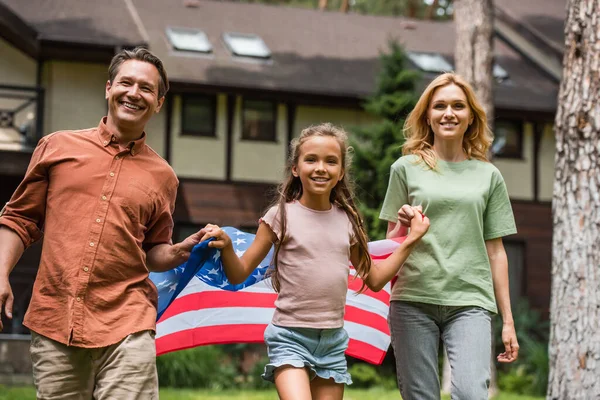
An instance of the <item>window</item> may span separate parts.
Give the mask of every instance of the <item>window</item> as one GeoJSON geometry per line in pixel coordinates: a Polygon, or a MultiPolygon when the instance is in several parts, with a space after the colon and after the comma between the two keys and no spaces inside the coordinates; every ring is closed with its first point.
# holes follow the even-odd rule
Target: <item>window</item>
{"type": "Polygon", "coordinates": [[[242,119],[242,140],[276,141],[276,104],[270,101],[256,100],[244,100],[243,104],[242,119]]]}
{"type": "Polygon", "coordinates": [[[209,137],[216,137],[216,132],[215,126],[216,124],[216,97],[205,95],[194,95],[184,94],[182,97],[182,135],[209,137]]]}
{"type": "Polygon", "coordinates": [[[267,59],[271,57],[271,53],[269,49],[262,39],[259,36],[251,34],[233,33],[224,33],[223,38],[225,43],[231,52],[236,56],[267,59]]]}
{"type": "Polygon", "coordinates": [[[494,79],[495,77],[498,82],[503,82],[509,78],[509,76],[506,70],[499,65],[494,63],[493,68],[493,73],[494,79]]]}
{"type": "Polygon", "coordinates": [[[522,122],[516,121],[498,119],[494,125],[494,141],[492,145],[492,152],[494,156],[505,158],[522,158],[522,132],[523,126],[522,122]]]}
{"type": "Polygon", "coordinates": [[[212,52],[212,46],[205,33],[197,29],[187,28],[179,28],[167,27],[166,33],[169,40],[174,49],[182,51],[187,51],[204,53],[208,53],[212,52]]]}
{"type": "MultiPolygon", "coordinates": [[[[408,52],[407,54],[412,63],[413,63],[421,70],[425,72],[438,73],[450,72],[454,70],[453,64],[445,59],[442,55],[435,53],[426,53],[408,52]]],[[[508,79],[509,75],[506,70],[496,63],[494,63],[492,73],[497,82],[502,82],[508,79]]]]}
{"type": "Polygon", "coordinates": [[[422,53],[408,52],[407,54],[409,58],[417,67],[423,71],[428,72],[440,73],[445,72],[449,72],[453,70],[453,66],[443,57],[439,54],[429,53],[422,53]]]}
{"type": "Polygon", "coordinates": [[[526,294],[524,264],[525,250],[525,246],[523,242],[507,240],[504,240],[503,242],[507,256],[509,269],[509,287],[511,304],[516,304],[519,299],[526,294]]]}

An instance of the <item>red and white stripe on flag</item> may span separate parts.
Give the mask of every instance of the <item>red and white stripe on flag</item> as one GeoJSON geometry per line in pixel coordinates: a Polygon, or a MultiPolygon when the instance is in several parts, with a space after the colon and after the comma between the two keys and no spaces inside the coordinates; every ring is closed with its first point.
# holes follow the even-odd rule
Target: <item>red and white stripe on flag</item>
{"type": "MultiPolygon", "coordinates": [[[[238,343],[256,343],[263,342],[263,334],[266,327],[271,320],[277,295],[273,290],[268,279],[236,292],[226,291],[209,285],[194,277],[186,287],[166,310],[157,323],[156,340],[157,355],[203,345],[238,343]]],[[[357,294],[362,285],[362,279],[353,276],[355,270],[351,269],[344,322],[344,326],[350,338],[347,355],[375,364],[381,364],[390,344],[390,335],[387,322],[391,287],[389,283],[379,292],[367,291],[357,294]]],[[[388,239],[369,243],[369,250],[374,261],[377,262],[388,257],[401,242],[403,238],[391,240],[388,239]]]]}

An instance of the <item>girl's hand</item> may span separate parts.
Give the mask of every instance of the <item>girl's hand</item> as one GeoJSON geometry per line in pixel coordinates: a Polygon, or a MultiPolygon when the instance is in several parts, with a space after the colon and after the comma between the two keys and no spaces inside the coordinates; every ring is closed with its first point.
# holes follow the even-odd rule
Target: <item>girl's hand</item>
{"type": "Polygon", "coordinates": [[[516,335],[516,332],[514,327],[514,323],[504,323],[502,331],[502,340],[505,347],[505,351],[497,356],[497,361],[503,363],[511,363],[518,359],[519,346],[516,335]]]}
{"type": "Polygon", "coordinates": [[[420,205],[419,207],[411,207],[411,210],[414,216],[410,221],[410,232],[409,236],[413,236],[417,240],[424,236],[427,231],[428,231],[430,224],[429,218],[422,213],[420,205]]]}
{"type": "Polygon", "coordinates": [[[222,230],[219,226],[211,224],[207,224],[203,229],[204,235],[201,240],[202,241],[211,238],[216,239],[208,243],[208,247],[216,248],[221,249],[232,245],[230,237],[222,230]]]}
{"type": "Polygon", "coordinates": [[[417,213],[414,213],[416,209],[419,213],[422,212],[422,206],[413,207],[407,204],[402,206],[398,212],[398,220],[402,226],[411,227],[411,221],[417,213]]]}

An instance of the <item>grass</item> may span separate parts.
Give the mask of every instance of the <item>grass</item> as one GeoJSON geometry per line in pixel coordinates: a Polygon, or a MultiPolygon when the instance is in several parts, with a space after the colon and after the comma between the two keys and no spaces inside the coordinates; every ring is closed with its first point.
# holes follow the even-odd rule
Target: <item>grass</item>
{"type": "MultiPolygon", "coordinates": [[[[265,400],[278,400],[275,390],[260,390],[252,391],[242,390],[222,391],[200,390],[172,389],[164,388],[160,390],[160,399],[163,400],[265,400]]],[[[344,400],[401,400],[397,391],[393,390],[378,389],[374,388],[369,390],[353,389],[346,389],[344,400]]],[[[4,387],[0,385],[0,400],[35,400],[35,389],[31,387],[4,387]]],[[[507,393],[501,393],[493,400],[544,400],[544,397],[538,397],[524,396],[507,393]]],[[[449,400],[449,397],[444,397],[443,400],[449,400]]]]}

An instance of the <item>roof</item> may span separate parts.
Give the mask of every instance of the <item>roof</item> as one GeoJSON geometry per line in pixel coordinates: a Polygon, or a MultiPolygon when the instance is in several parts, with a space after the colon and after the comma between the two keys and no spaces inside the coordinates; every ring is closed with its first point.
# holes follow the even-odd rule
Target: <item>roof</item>
{"type": "Polygon", "coordinates": [[[80,44],[90,44],[108,46],[119,46],[140,44],[144,41],[127,6],[128,1],[120,0],[104,0],[100,1],[86,0],[0,0],[39,32],[38,38],[43,41],[64,42],[80,44]]]}
{"type": "MultiPolygon", "coordinates": [[[[364,98],[374,91],[380,52],[386,52],[389,39],[395,38],[409,51],[441,53],[450,61],[453,57],[455,30],[453,22],[422,21],[390,17],[370,16],[257,4],[206,0],[194,3],[197,7],[186,7],[184,0],[106,0],[101,2],[90,0],[0,0],[8,5],[25,20],[37,29],[42,39],[90,43],[144,43],[163,60],[171,81],[190,85],[294,93],[312,96],[333,96],[341,98],[364,98]],[[224,32],[252,33],[260,35],[273,55],[269,61],[250,60],[232,56],[221,39],[224,32]],[[210,55],[181,52],[172,49],[164,32],[168,26],[200,29],[205,32],[214,47],[210,55]]],[[[557,85],[520,54],[497,38],[494,42],[496,61],[509,73],[510,81],[495,86],[496,106],[504,109],[552,112],[556,109],[557,85]]]]}
{"type": "Polygon", "coordinates": [[[33,57],[37,56],[39,48],[39,44],[37,40],[38,33],[19,16],[4,4],[0,2],[0,27],[2,30],[4,38],[25,53],[33,57]]]}
{"type": "MultiPolygon", "coordinates": [[[[147,30],[150,48],[165,62],[171,81],[223,86],[289,91],[298,93],[365,97],[374,92],[379,53],[386,51],[389,38],[396,38],[409,51],[442,53],[449,61],[453,59],[455,28],[453,22],[424,21],[390,17],[370,16],[256,4],[209,1],[200,2],[198,7],[192,8],[184,6],[183,2],[167,2],[160,0],[132,0],[147,30]],[[258,34],[272,51],[272,62],[249,61],[233,58],[223,43],[222,34],[229,31],[258,34]],[[173,50],[166,37],[165,30],[167,26],[194,27],[204,31],[213,45],[213,53],[209,55],[191,55],[173,50]]],[[[556,108],[558,86],[520,55],[496,38],[494,45],[496,61],[510,74],[510,82],[496,85],[495,99],[497,107],[553,112],[556,108]]]]}
{"type": "Polygon", "coordinates": [[[567,0],[495,0],[494,5],[499,9],[533,33],[558,49],[564,49],[564,25],[567,13],[567,0]]]}

